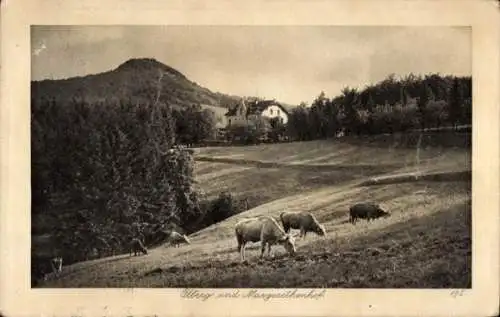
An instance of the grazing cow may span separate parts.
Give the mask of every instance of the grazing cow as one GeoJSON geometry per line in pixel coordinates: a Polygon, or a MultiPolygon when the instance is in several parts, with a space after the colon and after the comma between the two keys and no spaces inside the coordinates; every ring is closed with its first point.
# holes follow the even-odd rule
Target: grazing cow
{"type": "Polygon", "coordinates": [[[369,203],[359,203],[350,207],[349,212],[350,215],[349,222],[355,225],[357,219],[366,219],[370,221],[377,218],[384,217],[389,217],[390,213],[386,212],[377,205],[369,203]]]}
{"type": "Polygon", "coordinates": [[[172,231],[169,237],[169,240],[170,244],[176,246],[174,247],[179,247],[180,244],[190,244],[190,242],[186,235],[182,235],[179,233],[175,231],[172,231]]]}
{"type": "Polygon", "coordinates": [[[42,281],[46,281],[51,275],[58,277],[62,270],[63,258],[64,250],[60,247],[60,242],[55,234],[46,234],[42,235],[33,235],[31,242],[31,274],[32,286],[37,286],[42,281]]]}
{"type": "Polygon", "coordinates": [[[130,255],[131,257],[133,252],[135,257],[137,255],[141,252],[144,254],[148,254],[148,252],[147,250],[139,239],[135,238],[134,237],[131,241],[130,246],[130,255]]]}
{"type": "Polygon", "coordinates": [[[63,261],[62,257],[58,256],[51,258],[36,256],[36,255],[31,258],[31,284],[33,288],[39,285],[41,281],[46,281],[51,274],[57,278],[62,271],[62,267],[63,261]]]}
{"type": "Polygon", "coordinates": [[[307,232],[313,232],[320,236],[325,236],[326,232],[324,226],[319,223],[311,212],[284,212],[280,214],[280,218],[286,233],[289,233],[290,228],[295,229],[300,229],[300,237],[303,237],[305,239],[307,232]]]}
{"type": "Polygon", "coordinates": [[[52,258],[50,262],[52,269],[52,270],[56,276],[59,276],[62,270],[63,258],[59,256],[52,258]]]}
{"type": "Polygon", "coordinates": [[[271,246],[274,244],[281,244],[287,250],[289,254],[293,256],[296,252],[294,236],[286,233],[284,231],[274,219],[270,217],[263,216],[263,217],[245,219],[237,223],[235,229],[238,245],[238,250],[241,255],[241,260],[245,261],[245,247],[247,242],[256,242],[261,241],[261,258],[263,257],[266,243],[268,247],[268,256],[270,256],[271,250],[271,246]]]}

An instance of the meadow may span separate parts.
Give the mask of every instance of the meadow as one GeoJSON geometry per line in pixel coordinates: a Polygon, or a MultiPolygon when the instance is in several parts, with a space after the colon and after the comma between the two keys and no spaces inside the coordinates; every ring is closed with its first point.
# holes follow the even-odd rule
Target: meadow
{"type": "Polygon", "coordinates": [[[471,287],[471,179],[467,176],[446,181],[427,179],[402,183],[396,181],[374,186],[361,186],[362,182],[372,177],[397,175],[407,173],[457,173],[471,170],[471,148],[455,144],[435,145],[432,136],[419,141],[405,136],[386,136],[368,140],[345,139],[248,146],[195,149],[197,187],[205,198],[214,198],[223,190],[250,200],[250,209],[190,235],[191,245],[174,248],[164,245],[151,249],[148,255],[131,258],[128,254],[78,263],[65,267],[60,277],[47,280],[42,287],[280,287],[411,288],[471,287]],[[240,262],[233,226],[242,218],[265,215],[277,218],[285,210],[303,210],[312,212],[326,228],[327,236],[320,237],[310,233],[306,238],[297,240],[297,256],[289,257],[280,246],[273,246],[273,258],[259,259],[260,247],[257,243],[247,247],[247,263],[240,262]],[[368,222],[362,221],[354,225],[347,222],[349,205],[359,201],[374,201],[390,212],[391,217],[368,222]]]}

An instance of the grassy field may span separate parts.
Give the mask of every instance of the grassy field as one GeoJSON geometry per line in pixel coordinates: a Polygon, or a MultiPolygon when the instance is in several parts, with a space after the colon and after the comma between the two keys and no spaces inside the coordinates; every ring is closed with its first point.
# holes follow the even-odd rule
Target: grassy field
{"type": "Polygon", "coordinates": [[[465,148],[444,148],[429,146],[420,148],[417,159],[415,149],[408,147],[367,145],[336,141],[307,142],[245,147],[197,149],[196,176],[198,188],[208,197],[214,197],[224,190],[253,199],[255,207],[190,235],[192,245],[176,248],[161,246],[151,250],[147,256],[131,257],[124,255],[79,263],[64,268],[61,277],[46,282],[44,287],[341,287],[349,288],[394,287],[430,288],[435,287],[471,287],[471,240],[470,227],[471,185],[468,179],[443,182],[423,181],[373,186],[356,186],[371,176],[386,175],[417,170],[425,172],[470,170],[470,150],[465,148]],[[247,247],[247,263],[240,263],[234,231],[235,223],[245,217],[264,215],[276,217],[284,210],[309,210],[326,226],[327,237],[309,234],[306,239],[297,241],[297,256],[289,257],[280,246],[273,246],[273,258],[259,260],[260,249],[258,243],[247,247]],[[359,221],[355,226],[347,222],[347,211],[350,204],[359,201],[375,201],[392,213],[391,217],[369,222],[359,221]],[[214,161],[221,158],[229,161],[225,163],[214,161]]]}

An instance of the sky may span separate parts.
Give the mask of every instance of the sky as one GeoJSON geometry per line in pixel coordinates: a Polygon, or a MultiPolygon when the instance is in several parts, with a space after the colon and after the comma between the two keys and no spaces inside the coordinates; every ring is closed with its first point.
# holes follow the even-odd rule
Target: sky
{"type": "Polygon", "coordinates": [[[167,26],[32,26],[31,35],[32,80],[68,78],[112,70],[131,58],[153,58],[178,70],[191,80],[213,91],[242,96],[258,96],[297,105],[303,101],[310,104],[323,90],[329,98],[335,96],[346,86],[362,89],[366,85],[381,81],[389,75],[404,76],[410,73],[419,74],[439,73],[443,75],[470,76],[472,71],[471,29],[467,27],[416,26],[412,27],[385,26],[167,26]]]}

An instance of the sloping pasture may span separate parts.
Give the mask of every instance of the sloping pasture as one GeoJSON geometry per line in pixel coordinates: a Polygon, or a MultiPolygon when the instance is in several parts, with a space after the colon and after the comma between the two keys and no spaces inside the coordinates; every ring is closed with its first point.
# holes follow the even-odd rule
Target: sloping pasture
{"type": "Polygon", "coordinates": [[[62,277],[45,282],[45,287],[412,287],[471,287],[471,237],[470,233],[471,205],[471,187],[470,178],[428,180],[424,178],[402,183],[389,182],[370,186],[359,186],[362,182],[373,177],[399,174],[418,169],[421,173],[470,171],[470,149],[458,147],[424,147],[417,150],[410,147],[364,145],[353,142],[313,141],[307,142],[228,148],[213,148],[197,149],[196,173],[197,187],[204,192],[205,197],[215,197],[223,190],[254,199],[256,207],[199,231],[189,236],[193,244],[179,248],[161,246],[151,250],[147,256],[131,257],[123,255],[75,264],[64,268],[62,277]],[[260,248],[257,243],[247,248],[247,263],[240,262],[233,226],[242,218],[266,215],[277,218],[283,210],[304,210],[312,212],[326,227],[327,237],[319,237],[311,233],[303,240],[297,240],[298,255],[290,258],[279,245],[273,247],[274,258],[259,260],[260,248]],[[374,201],[390,212],[391,217],[368,222],[362,221],[354,225],[347,222],[349,205],[359,201],[374,201]]]}

